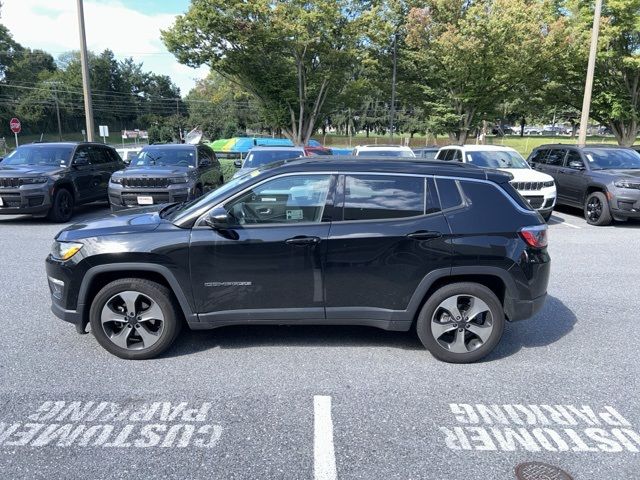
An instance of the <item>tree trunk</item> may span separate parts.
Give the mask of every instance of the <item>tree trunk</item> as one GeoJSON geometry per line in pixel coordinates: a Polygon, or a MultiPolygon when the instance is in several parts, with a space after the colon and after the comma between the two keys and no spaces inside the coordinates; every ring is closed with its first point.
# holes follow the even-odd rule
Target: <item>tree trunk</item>
{"type": "Polygon", "coordinates": [[[617,140],[619,145],[624,146],[631,146],[635,141],[638,134],[638,123],[634,120],[630,120],[627,124],[623,121],[619,120],[620,121],[611,121],[610,126],[617,140]]]}

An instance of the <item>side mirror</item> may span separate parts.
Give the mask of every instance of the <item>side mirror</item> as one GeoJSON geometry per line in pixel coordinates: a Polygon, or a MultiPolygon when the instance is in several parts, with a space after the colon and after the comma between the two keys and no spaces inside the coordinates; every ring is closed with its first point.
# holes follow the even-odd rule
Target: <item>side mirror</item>
{"type": "Polygon", "coordinates": [[[88,157],[84,156],[82,157],[77,157],[74,159],[72,164],[77,167],[80,166],[85,166],[89,164],[89,160],[88,157]]]}
{"type": "Polygon", "coordinates": [[[242,161],[241,159],[238,159],[234,160],[234,167],[237,168],[241,168],[242,166],[242,161]]]}
{"type": "Polygon", "coordinates": [[[585,170],[584,164],[580,161],[573,160],[575,161],[569,161],[569,168],[577,170],[585,170]]]}
{"type": "Polygon", "coordinates": [[[206,224],[213,229],[218,230],[224,230],[230,228],[230,220],[228,212],[222,207],[218,207],[211,210],[205,219],[206,224]]]}

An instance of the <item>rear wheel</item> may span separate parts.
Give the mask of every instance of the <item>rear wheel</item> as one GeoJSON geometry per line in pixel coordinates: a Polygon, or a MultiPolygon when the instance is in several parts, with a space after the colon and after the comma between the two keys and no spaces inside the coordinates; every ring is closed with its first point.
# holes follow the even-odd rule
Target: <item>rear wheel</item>
{"type": "Polygon", "coordinates": [[[603,192],[596,191],[591,193],[586,200],[584,210],[584,215],[587,222],[592,225],[597,226],[605,226],[611,224],[612,218],[607,198],[603,192]]]}
{"type": "Polygon", "coordinates": [[[177,306],[169,289],[162,285],[149,280],[130,278],[113,281],[100,290],[91,304],[90,315],[91,330],[99,343],[109,352],[121,358],[136,360],[156,357],[169,348],[179,334],[182,324],[177,306]]]}
{"type": "Polygon", "coordinates": [[[494,293],[482,284],[464,282],[444,286],[431,295],[420,312],[416,327],[420,340],[433,356],[443,361],[453,363],[468,363],[476,361],[484,357],[492,351],[498,343],[502,335],[505,321],[502,305],[494,293]]]}
{"type": "Polygon", "coordinates": [[[72,194],[65,188],[61,188],[56,191],[52,200],[52,204],[47,216],[49,220],[58,223],[68,222],[73,215],[74,207],[74,199],[72,194]]]}

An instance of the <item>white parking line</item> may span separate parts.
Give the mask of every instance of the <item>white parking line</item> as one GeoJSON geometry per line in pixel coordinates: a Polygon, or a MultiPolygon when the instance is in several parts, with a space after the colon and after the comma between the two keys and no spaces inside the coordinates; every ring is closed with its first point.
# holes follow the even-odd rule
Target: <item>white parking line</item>
{"type": "Polygon", "coordinates": [[[337,475],[333,436],[333,425],[331,413],[331,396],[314,396],[314,480],[337,480],[337,475]]]}
{"type": "Polygon", "coordinates": [[[563,219],[554,215],[550,218],[554,221],[553,225],[562,225],[577,229],[581,229],[583,227],[578,226],[568,223],[563,219]]]}

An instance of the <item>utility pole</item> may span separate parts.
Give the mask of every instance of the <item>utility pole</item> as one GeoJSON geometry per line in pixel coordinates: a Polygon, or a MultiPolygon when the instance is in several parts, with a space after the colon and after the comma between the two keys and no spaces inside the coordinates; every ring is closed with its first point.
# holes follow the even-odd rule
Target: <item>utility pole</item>
{"type": "Polygon", "coordinates": [[[585,86],[581,116],[580,127],[578,142],[578,146],[584,146],[586,142],[587,129],[589,117],[594,75],[596,57],[602,4],[602,0],[596,0],[590,48],[585,86]]]}
{"type": "Polygon", "coordinates": [[[94,121],[91,96],[91,92],[89,70],[84,19],[83,4],[83,0],[77,0],[78,19],[79,25],[80,47],[80,56],[81,62],[84,97],[85,114],[86,122],[87,141],[92,142],[94,141],[94,121]]]}
{"type": "Polygon", "coordinates": [[[57,87],[55,84],[53,90],[54,94],[54,98],[56,110],[58,129],[59,137],[59,141],[62,141],[62,135],[61,120],[59,106],[57,91],[57,87]]]}
{"type": "Polygon", "coordinates": [[[392,79],[391,104],[390,109],[390,135],[391,143],[393,143],[394,137],[394,125],[395,107],[396,85],[397,61],[397,38],[398,34],[396,30],[393,36],[393,56],[392,79]]]}

